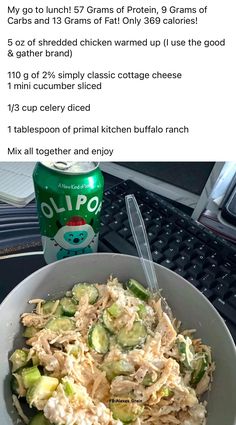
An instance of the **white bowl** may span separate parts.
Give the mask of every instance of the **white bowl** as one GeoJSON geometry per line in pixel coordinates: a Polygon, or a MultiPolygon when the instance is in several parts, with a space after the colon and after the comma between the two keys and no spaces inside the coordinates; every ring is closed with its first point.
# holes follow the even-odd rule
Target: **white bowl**
{"type": "MultiPolygon", "coordinates": [[[[81,256],[70,258],[51,264],[39,270],[28,277],[23,281],[9,294],[0,307],[1,331],[0,366],[0,405],[1,417],[0,424],[5,425],[17,425],[17,415],[13,408],[9,383],[10,375],[8,358],[11,351],[24,344],[21,335],[22,330],[19,320],[21,312],[33,310],[27,303],[28,299],[39,298],[49,298],[64,294],[66,290],[70,289],[74,283],[80,281],[104,283],[109,275],[117,276],[121,282],[125,282],[130,276],[144,283],[145,277],[138,257],[115,254],[89,254],[81,256]]],[[[207,425],[236,425],[236,406],[235,402],[236,386],[236,352],[234,343],[228,330],[220,316],[204,296],[184,279],[168,269],[155,264],[155,268],[159,283],[176,317],[181,320],[185,329],[197,328],[197,336],[202,338],[204,342],[212,347],[216,368],[212,390],[207,394],[208,408],[208,414],[207,425]]]]}

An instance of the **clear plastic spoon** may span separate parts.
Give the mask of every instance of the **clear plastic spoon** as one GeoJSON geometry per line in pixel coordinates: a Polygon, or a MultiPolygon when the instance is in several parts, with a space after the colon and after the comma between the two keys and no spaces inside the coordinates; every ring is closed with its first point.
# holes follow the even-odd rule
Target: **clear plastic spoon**
{"type": "Polygon", "coordinates": [[[144,222],[138,204],[134,195],[130,194],[125,196],[126,207],[131,230],[139,257],[141,261],[149,289],[150,289],[151,293],[156,294],[161,298],[162,302],[162,308],[164,312],[168,315],[171,320],[173,319],[173,315],[171,310],[165,299],[162,297],[158,283],[154,267],[149,243],[144,222]]]}

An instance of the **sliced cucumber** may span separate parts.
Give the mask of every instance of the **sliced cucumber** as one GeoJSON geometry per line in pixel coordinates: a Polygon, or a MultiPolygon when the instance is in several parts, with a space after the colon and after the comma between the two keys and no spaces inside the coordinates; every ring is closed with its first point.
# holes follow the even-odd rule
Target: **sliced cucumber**
{"type": "Polygon", "coordinates": [[[76,301],[80,301],[81,297],[85,295],[86,294],[88,295],[89,301],[90,304],[94,304],[97,300],[99,296],[99,294],[98,290],[94,285],[85,283],[77,283],[72,289],[72,294],[74,298],[76,301]]]}
{"type": "Polygon", "coordinates": [[[12,362],[12,372],[14,372],[23,367],[24,366],[26,366],[28,362],[27,360],[28,356],[28,352],[20,349],[18,349],[14,351],[9,360],[12,362]]]}
{"type": "Polygon", "coordinates": [[[37,414],[30,420],[30,421],[28,425],[51,425],[51,422],[46,418],[42,412],[41,412],[37,414]]]}
{"type": "Polygon", "coordinates": [[[100,323],[98,323],[92,327],[89,332],[88,337],[88,342],[89,346],[99,353],[104,354],[108,352],[109,348],[109,337],[107,332],[103,325],[100,323]]]}
{"type": "Polygon", "coordinates": [[[150,292],[139,283],[139,282],[134,279],[129,279],[127,283],[127,288],[137,297],[142,300],[146,301],[148,300],[150,296],[150,292]]]}
{"type": "Polygon", "coordinates": [[[129,397],[123,397],[116,400],[116,399],[111,400],[109,406],[112,412],[113,416],[114,419],[119,420],[125,424],[135,421],[142,413],[143,412],[143,408],[140,404],[136,403],[129,397]]]}
{"type": "Polygon", "coordinates": [[[105,310],[104,311],[102,317],[103,323],[107,330],[112,334],[116,333],[115,332],[114,324],[114,320],[110,314],[109,313],[107,309],[105,310]]]}
{"type": "Polygon", "coordinates": [[[26,399],[30,407],[34,405],[36,408],[38,403],[42,402],[40,401],[49,399],[54,391],[55,391],[60,381],[56,378],[47,376],[41,376],[34,385],[31,386],[27,391],[26,395],[26,399]]]}
{"type": "Polygon", "coordinates": [[[147,330],[143,323],[140,321],[135,321],[131,330],[127,330],[125,327],[120,330],[117,336],[117,340],[120,345],[124,348],[131,348],[142,344],[145,342],[147,335],[147,330]]]}
{"type": "Polygon", "coordinates": [[[71,298],[67,297],[63,297],[60,301],[60,305],[62,306],[63,314],[67,316],[74,316],[76,312],[76,302],[71,298]]]}
{"type": "Polygon", "coordinates": [[[45,315],[51,314],[55,306],[55,304],[56,300],[51,300],[44,302],[42,305],[42,313],[45,315]]]}
{"type": "Polygon", "coordinates": [[[23,336],[27,338],[30,338],[34,336],[39,330],[40,329],[37,329],[33,326],[28,326],[30,327],[26,327],[23,333],[23,336]]]}
{"type": "Polygon", "coordinates": [[[146,387],[153,385],[158,379],[160,377],[158,376],[155,378],[154,379],[153,373],[147,372],[143,379],[142,384],[146,387]]]}
{"type": "Polygon", "coordinates": [[[134,367],[132,364],[125,360],[116,360],[118,361],[113,361],[105,363],[102,367],[102,369],[106,372],[106,376],[109,381],[112,381],[116,376],[123,375],[129,375],[135,372],[134,367]]]}
{"type": "Polygon", "coordinates": [[[122,315],[123,310],[117,303],[113,303],[110,307],[107,308],[107,310],[112,317],[117,318],[122,315]]]}
{"type": "Polygon", "coordinates": [[[40,372],[37,366],[32,366],[34,367],[23,368],[21,374],[24,387],[27,389],[33,385],[41,376],[40,372]]]}
{"type": "Polygon", "coordinates": [[[10,386],[12,393],[19,397],[25,396],[25,393],[26,391],[23,385],[22,377],[21,376],[17,374],[17,379],[16,376],[12,375],[11,378],[10,382],[10,386]]]}
{"type": "Polygon", "coordinates": [[[195,363],[193,372],[192,373],[191,378],[190,385],[195,388],[200,381],[203,377],[208,368],[209,362],[208,364],[207,355],[204,353],[203,357],[199,358],[195,363]]]}
{"type": "Polygon", "coordinates": [[[187,336],[185,341],[178,341],[177,345],[178,347],[179,352],[181,356],[181,358],[180,360],[184,367],[189,370],[192,370],[192,365],[194,358],[194,348],[193,348],[191,339],[188,337],[187,336]]]}
{"type": "Polygon", "coordinates": [[[59,303],[54,313],[53,312],[53,316],[58,317],[63,316],[64,312],[62,307],[59,303]]]}
{"type": "Polygon", "coordinates": [[[53,317],[46,323],[45,328],[49,329],[55,332],[68,331],[74,330],[75,328],[75,322],[71,319],[67,317],[53,317]]]}

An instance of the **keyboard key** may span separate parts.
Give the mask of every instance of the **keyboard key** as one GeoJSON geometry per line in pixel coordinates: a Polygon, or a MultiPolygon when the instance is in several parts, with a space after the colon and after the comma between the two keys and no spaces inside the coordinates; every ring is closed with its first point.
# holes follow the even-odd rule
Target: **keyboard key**
{"type": "Polygon", "coordinates": [[[161,215],[156,216],[153,220],[152,220],[154,224],[158,224],[161,225],[164,220],[163,221],[163,216],[161,215]]]}
{"type": "Polygon", "coordinates": [[[106,233],[110,231],[109,227],[103,223],[101,221],[100,234],[102,236],[106,233]]]}
{"type": "Polygon", "coordinates": [[[103,241],[99,240],[98,247],[98,252],[108,252],[112,253],[113,251],[110,247],[104,244],[103,241]]]}
{"type": "Polygon", "coordinates": [[[113,231],[111,232],[106,234],[103,238],[103,242],[109,246],[109,247],[114,249],[114,252],[118,252],[129,255],[133,255],[137,256],[137,252],[136,248],[123,238],[117,233],[113,231]]]}
{"type": "Polygon", "coordinates": [[[109,224],[109,226],[112,230],[117,231],[121,229],[122,225],[123,224],[119,221],[115,220],[114,222],[109,224]]]}
{"type": "Polygon", "coordinates": [[[173,270],[175,271],[175,272],[181,276],[185,278],[187,274],[187,272],[183,269],[179,267],[173,270]]]}
{"type": "Polygon", "coordinates": [[[235,325],[236,325],[236,309],[234,308],[229,304],[225,301],[219,298],[217,298],[214,302],[213,300],[213,305],[220,313],[224,318],[229,320],[230,321],[235,325]]]}
{"type": "Polygon", "coordinates": [[[184,245],[186,246],[190,246],[191,248],[195,248],[194,247],[198,242],[198,240],[193,236],[190,237],[184,240],[184,245]]]}
{"type": "Polygon", "coordinates": [[[111,214],[109,215],[113,215],[119,212],[120,210],[121,209],[114,204],[112,204],[107,208],[106,209],[106,213],[111,214]]]}
{"type": "Polygon", "coordinates": [[[202,232],[200,231],[198,235],[198,238],[204,242],[208,242],[210,239],[209,235],[205,232],[203,230],[202,232]]]}
{"type": "Polygon", "coordinates": [[[225,297],[229,292],[228,288],[226,288],[223,284],[219,284],[214,288],[214,292],[216,296],[222,299],[226,298],[225,297]]]}
{"type": "Polygon", "coordinates": [[[201,266],[197,264],[193,264],[192,266],[187,269],[189,275],[193,277],[198,278],[202,271],[202,267],[201,266]]]}
{"type": "Polygon", "coordinates": [[[107,213],[103,215],[101,219],[101,220],[104,224],[108,224],[113,220],[113,216],[107,213]]]}
{"type": "Polygon", "coordinates": [[[175,248],[175,247],[179,249],[181,247],[182,243],[182,239],[180,238],[173,239],[171,238],[169,243],[169,247],[171,248],[175,248]]]}
{"type": "Polygon", "coordinates": [[[178,229],[178,231],[177,229],[173,236],[173,237],[175,236],[183,238],[181,239],[183,240],[189,237],[189,235],[186,231],[182,229],[178,229]]]}
{"type": "Polygon", "coordinates": [[[187,280],[194,286],[197,288],[201,287],[200,286],[199,281],[193,277],[191,276],[187,276],[187,280]]]}
{"type": "Polygon", "coordinates": [[[217,264],[208,264],[210,263],[204,265],[204,271],[207,273],[211,273],[216,274],[217,272],[218,267],[217,264]]]}
{"type": "Polygon", "coordinates": [[[180,218],[176,220],[176,224],[181,227],[185,228],[189,227],[189,220],[187,220],[184,218],[180,218]]]}
{"type": "Polygon", "coordinates": [[[127,214],[125,212],[121,211],[120,212],[114,215],[114,219],[118,221],[123,221],[127,219],[127,214]]]}
{"type": "Polygon", "coordinates": [[[149,231],[157,235],[161,232],[161,224],[158,224],[152,225],[152,223],[150,227],[148,227],[148,231],[149,231]]]}
{"type": "Polygon", "coordinates": [[[181,248],[180,254],[183,255],[192,255],[193,251],[193,247],[189,246],[186,246],[182,245],[181,248]]]}
{"type": "Polygon", "coordinates": [[[150,222],[151,224],[151,217],[147,216],[148,217],[143,217],[143,220],[146,227],[147,227],[150,222]]]}
{"type": "Polygon", "coordinates": [[[163,258],[163,254],[157,251],[158,250],[153,250],[155,251],[152,251],[152,257],[154,262],[159,263],[163,258]]]}
{"type": "Polygon", "coordinates": [[[171,260],[175,259],[178,254],[178,248],[170,248],[164,251],[164,256],[169,259],[171,260]]]}
{"type": "Polygon", "coordinates": [[[223,261],[222,263],[222,267],[223,267],[229,272],[236,272],[236,264],[226,260],[227,261],[223,261]]]}
{"type": "Polygon", "coordinates": [[[204,287],[201,291],[204,296],[206,296],[211,302],[215,297],[215,296],[212,290],[205,288],[204,287]]]}
{"type": "Polygon", "coordinates": [[[205,273],[200,277],[199,282],[202,286],[208,289],[213,288],[211,287],[215,286],[215,275],[213,275],[209,273],[205,273]]]}
{"type": "Polygon", "coordinates": [[[151,244],[156,240],[158,236],[157,233],[153,232],[149,230],[147,233],[148,239],[150,244],[151,244]]]}
{"type": "Polygon", "coordinates": [[[198,264],[202,266],[203,266],[203,264],[205,260],[205,256],[203,255],[196,255],[198,256],[194,256],[191,261],[194,264],[198,264]]]}
{"type": "Polygon", "coordinates": [[[189,266],[190,262],[190,256],[188,255],[183,255],[179,257],[175,260],[175,261],[178,266],[183,269],[185,269],[189,266]]]}
{"type": "Polygon", "coordinates": [[[217,278],[217,282],[222,284],[228,287],[235,285],[236,287],[236,276],[228,273],[224,273],[218,276],[220,277],[217,278]]]}
{"type": "Polygon", "coordinates": [[[227,259],[233,263],[236,263],[236,252],[231,252],[233,253],[229,253],[227,256],[227,259]]]}
{"type": "Polygon", "coordinates": [[[223,247],[224,249],[224,244],[218,240],[216,238],[214,241],[214,239],[210,241],[209,240],[208,246],[209,246],[214,249],[219,249],[220,251],[223,247]]]}
{"type": "Polygon", "coordinates": [[[155,217],[156,213],[151,209],[150,209],[143,214],[143,218],[148,218],[146,217],[151,218],[155,217]]]}
{"type": "Polygon", "coordinates": [[[160,264],[165,267],[171,270],[172,270],[176,267],[175,263],[168,259],[165,260],[160,263],[160,264]]]}
{"type": "Polygon", "coordinates": [[[120,209],[124,206],[125,206],[125,200],[122,196],[122,198],[116,199],[116,201],[115,201],[117,205],[118,205],[120,209]]]}
{"type": "Polygon", "coordinates": [[[187,226],[187,231],[192,234],[197,235],[201,229],[197,227],[199,226],[195,225],[197,226],[192,225],[188,227],[187,226]]]}
{"type": "Polygon", "coordinates": [[[236,311],[236,295],[234,295],[232,296],[228,299],[228,303],[234,308],[235,308],[236,311]]]}
{"type": "Polygon", "coordinates": [[[195,252],[200,255],[205,255],[207,254],[209,250],[205,244],[197,244],[196,246],[196,250],[195,252]]]}
{"type": "Polygon", "coordinates": [[[124,237],[126,239],[130,237],[131,233],[131,232],[130,228],[124,227],[118,232],[120,236],[124,237]]]}
{"type": "Polygon", "coordinates": [[[165,248],[167,244],[168,240],[167,238],[159,237],[158,236],[158,240],[153,244],[154,249],[158,250],[156,251],[162,251],[160,252],[164,251],[165,248]]]}

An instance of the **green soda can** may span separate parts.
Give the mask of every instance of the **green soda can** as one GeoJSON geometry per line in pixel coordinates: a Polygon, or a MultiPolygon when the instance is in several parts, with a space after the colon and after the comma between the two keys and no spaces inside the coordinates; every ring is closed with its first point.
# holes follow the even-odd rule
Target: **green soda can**
{"type": "Polygon", "coordinates": [[[36,199],[45,260],[49,263],[65,258],[86,253],[92,253],[97,251],[100,222],[100,215],[102,204],[104,184],[104,179],[97,162],[46,162],[36,164],[33,175],[36,199]]]}

